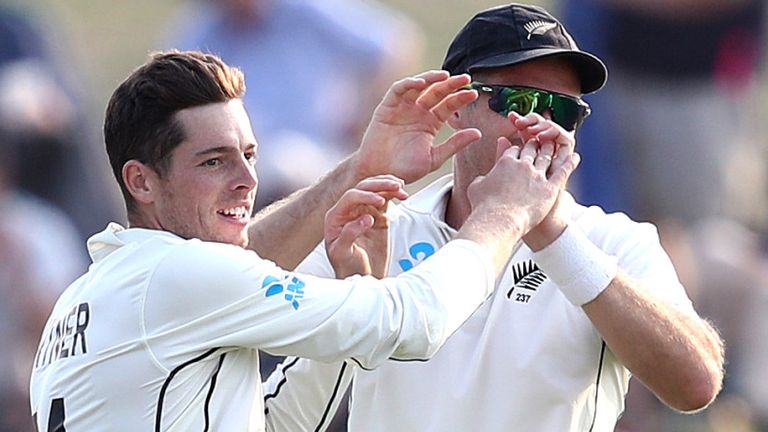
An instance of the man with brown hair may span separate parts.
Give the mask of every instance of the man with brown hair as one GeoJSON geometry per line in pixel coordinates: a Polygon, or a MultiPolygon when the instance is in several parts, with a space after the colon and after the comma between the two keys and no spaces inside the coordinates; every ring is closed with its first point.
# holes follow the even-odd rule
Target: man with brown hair
{"type": "Polygon", "coordinates": [[[455,151],[479,137],[477,130],[460,131],[439,147],[431,145],[439,128],[455,110],[478,98],[474,90],[460,90],[469,83],[469,76],[433,71],[395,82],[376,111],[360,150],[314,186],[293,197],[254,223],[249,220],[258,183],[254,165],[258,148],[241,99],[244,92],[242,74],[213,56],[194,52],[157,53],[118,87],[107,106],[105,139],[110,162],[127,202],[129,229],[113,224],[87,241],[93,262],[88,272],[66,289],[52,311],[39,346],[31,381],[31,407],[39,431],[132,430],[264,430],[265,425],[285,423],[279,412],[264,415],[258,349],[281,355],[299,355],[323,361],[347,359],[370,369],[390,358],[427,359],[493,290],[496,273],[510,256],[513,244],[550,211],[558,192],[579,161],[571,152],[558,159],[539,157],[534,145],[508,149],[498,158],[498,167],[471,188],[472,213],[455,240],[424,265],[396,278],[353,277],[345,280],[325,279],[285,271],[264,257],[290,267],[320,238],[322,216],[338,200],[327,216],[325,242],[338,274],[371,271],[364,247],[357,239],[372,228],[389,198],[406,199],[402,181],[386,171],[412,181],[437,168],[455,151]],[[244,249],[252,238],[259,255],[244,249]]]}

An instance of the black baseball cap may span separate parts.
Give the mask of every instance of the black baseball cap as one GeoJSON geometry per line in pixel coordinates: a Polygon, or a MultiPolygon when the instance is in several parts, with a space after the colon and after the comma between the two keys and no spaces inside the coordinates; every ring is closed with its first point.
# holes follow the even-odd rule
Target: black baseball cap
{"type": "Polygon", "coordinates": [[[561,23],[545,10],[537,6],[513,3],[505,6],[499,6],[479,12],[456,35],[448,49],[442,68],[452,74],[471,73],[476,70],[508,66],[546,57],[556,57],[566,59],[572,64],[580,79],[582,93],[592,93],[603,87],[607,79],[607,69],[603,62],[596,56],[580,49],[561,23]]]}

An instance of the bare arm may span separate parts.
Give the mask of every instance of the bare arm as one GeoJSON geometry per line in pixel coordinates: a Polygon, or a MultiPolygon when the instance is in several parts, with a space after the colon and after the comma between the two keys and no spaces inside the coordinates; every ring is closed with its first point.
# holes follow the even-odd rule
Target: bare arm
{"type": "Polygon", "coordinates": [[[322,229],[322,222],[326,212],[357,179],[354,156],[351,156],[340,163],[337,167],[311,186],[295,192],[288,197],[272,204],[255,215],[249,226],[249,247],[257,252],[262,257],[273,261],[285,269],[292,269],[321,241],[322,229]]]}
{"type": "Polygon", "coordinates": [[[322,238],[323,220],[326,212],[347,190],[364,178],[382,174],[392,174],[409,182],[415,181],[438,168],[459,150],[479,138],[479,131],[472,129],[458,131],[440,145],[433,145],[436,135],[452,113],[477,98],[476,91],[459,91],[471,79],[465,75],[450,77],[443,71],[432,71],[401,80],[393,84],[376,110],[359,149],[318,182],[265,209],[256,216],[249,229],[250,247],[262,256],[288,269],[294,268],[322,238]]]}
{"type": "MultiPolygon", "coordinates": [[[[667,405],[681,411],[695,411],[705,407],[712,402],[721,389],[723,377],[724,354],[722,341],[711,325],[691,311],[682,311],[659,297],[619,269],[611,280],[601,286],[585,285],[577,288],[583,292],[600,294],[580,305],[610,349],[625,366],[667,405]]],[[[568,283],[567,264],[562,266],[555,264],[578,260],[577,254],[591,256],[590,261],[597,262],[607,256],[601,251],[576,227],[569,228],[565,225],[563,233],[535,257],[543,271],[562,287],[568,283]],[[570,242],[570,247],[562,247],[563,242],[570,242]],[[546,253],[549,258],[541,259],[541,253],[546,253]]],[[[660,291],[665,287],[653,287],[660,291]]]]}
{"type": "Polygon", "coordinates": [[[583,308],[610,348],[628,369],[662,400],[671,407],[681,411],[694,411],[706,407],[715,397],[721,389],[723,376],[724,352],[723,344],[718,334],[709,323],[695,315],[683,312],[658,299],[627,276],[620,272],[603,292],[593,301],[586,304],[583,308]]]}

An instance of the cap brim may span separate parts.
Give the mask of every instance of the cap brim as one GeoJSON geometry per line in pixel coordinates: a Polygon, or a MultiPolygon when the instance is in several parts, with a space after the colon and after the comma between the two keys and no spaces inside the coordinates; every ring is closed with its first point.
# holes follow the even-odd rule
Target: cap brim
{"type": "Polygon", "coordinates": [[[481,69],[509,66],[537,59],[548,57],[556,57],[565,59],[573,64],[581,83],[582,93],[587,94],[597,91],[605,85],[608,73],[605,64],[598,58],[590,53],[559,48],[541,48],[501,54],[496,56],[490,57],[472,65],[468,69],[469,73],[481,69]]]}

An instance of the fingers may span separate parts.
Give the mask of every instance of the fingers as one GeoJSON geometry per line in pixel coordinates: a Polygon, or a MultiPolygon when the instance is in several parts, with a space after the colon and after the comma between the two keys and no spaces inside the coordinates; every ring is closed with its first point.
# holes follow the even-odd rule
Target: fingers
{"type": "Polygon", "coordinates": [[[541,171],[546,172],[550,169],[553,159],[555,151],[555,145],[551,142],[548,141],[540,145],[538,154],[535,159],[534,164],[535,168],[541,171]]]}
{"type": "Polygon", "coordinates": [[[542,143],[549,141],[561,146],[575,147],[575,142],[574,133],[567,131],[553,121],[545,118],[538,114],[532,113],[525,116],[521,116],[513,111],[507,116],[516,128],[517,128],[522,140],[525,142],[531,139],[535,139],[542,143]]]}
{"type": "Polygon", "coordinates": [[[552,155],[540,152],[536,157],[533,162],[533,167],[540,171],[547,172],[552,161],[552,155]]]}
{"type": "Polygon", "coordinates": [[[369,214],[364,214],[356,219],[344,225],[334,243],[334,248],[338,248],[338,250],[350,250],[353,246],[357,238],[358,238],[374,225],[374,218],[369,214]]]}
{"type": "Polygon", "coordinates": [[[474,95],[473,99],[477,99],[477,92],[473,90],[458,91],[463,87],[469,84],[471,80],[468,74],[459,75],[451,76],[444,80],[435,82],[418,98],[417,103],[419,106],[427,110],[431,110],[443,102],[461,97],[468,98],[474,95]]]}
{"type": "Polygon", "coordinates": [[[546,173],[552,164],[554,153],[554,145],[551,143],[540,145],[533,139],[529,140],[522,148],[512,144],[510,140],[504,137],[500,137],[497,141],[497,161],[501,156],[506,155],[518,160],[532,164],[535,169],[546,173]]]}
{"type": "Polygon", "coordinates": [[[538,154],[538,144],[533,140],[528,140],[525,144],[520,152],[519,160],[526,161],[532,164],[534,164],[536,158],[538,154]]]}
{"type": "Polygon", "coordinates": [[[436,146],[432,147],[431,153],[432,159],[432,165],[431,169],[434,170],[441,166],[455,154],[463,149],[472,143],[477,141],[481,138],[481,134],[479,130],[474,128],[469,128],[456,131],[444,142],[436,146]]]}
{"type": "Polygon", "coordinates": [[[368,205],[377,208],[382,206],[386,203],[386,199],[377,193],[358,189],[350,189],[342,195],[342,197],[334,208],[335,213],[340,214],[344,214],[352,212],[356,207],[368,205]]]}
{"type": "Polygon", "coordinates": [[[409,198],[407,193],[404,189],[404,180],[392,175],[380,175],[364,179],[359,182],[356,187],[345,192],[336,204],[326,213],[326,233],[334,238],[348,224],[357,219],[366,213],[372,217],[376,227],[387,227],[386,209],[388,201],[395,198],[402,200],[409,198]]]}
{"type": "Polygon", "coordinates": [[[501,156],[510,148],[512,147],[512,142],[507,138],[502,136],[497,139],[497,148],[495,160],[498,161],[501,156]]]}
{"type": "Polygon", "coordinates": [[[548,171],[548,175],[549,177],[560,167],[568,161],[570,157],[574,152],[572,147],[560,147],[556,152],[553,159],[548,171]]]}
{"type": "Polygon", "coordinates": [[[432,110],[432,112],[439,121],[443,123],[447,121],[453,113],[476,100],[479,96],[477,90],[460,90],[449,95],[435,106],[432,110]]]}
{"type": "Polygon", "coordinates": [[[431,70],[414,76],[405,78],[395,82],[390,88],[384,99],[385,103],[389,101],[394,97],[400,97],[410,102],[415,102],[426,88],[437,82],[446,80],[449,76],[449,72],[438,70],[431,70]]]}
{"type": "Polygon", "coordinates": [[[557,167],[553,172],[549,180],[552,183],[561,189],[564,189],[569,177],[578,166],[581,160],[579,153],[570,153],[563,164],[557,167]]]}
{"type": "Polygon", "coordinates": [[[354,188],[364,191],[379,193],[378,194],[387,200],[389,200],[394,198],[402,200],[407,199],[408,195],[404,189],[405,181],[393,175],[385,174],[367,178],[359,182],[354,188]]]}

